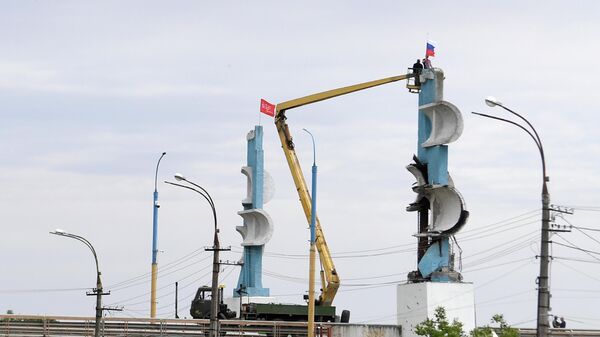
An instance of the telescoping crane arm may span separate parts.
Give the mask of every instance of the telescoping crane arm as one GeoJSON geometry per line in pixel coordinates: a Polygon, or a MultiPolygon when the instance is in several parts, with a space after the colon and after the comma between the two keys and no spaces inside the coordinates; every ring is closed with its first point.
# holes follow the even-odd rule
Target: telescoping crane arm
{"type": "MultiPolygon", "coordinates": [[[[310,225],[311,217],[311,198],[296,154],[294,148],[294,143],[287,124],[285,114],[287,110],[329,99],[339,96],[359,91],[381,85],[407,79],[416,76],[413,74],[406,74],[363,83],[331,90],[322,92],[299,98],[287,101],[277,104],[276,109],[275,122],[282,145],[283,150],[289,167],[307,220],[310,225]]],[[[316,221],[316,245],[319,255],[319,259],[322,267],[321,274],[321,282],[322,284],[321,293],[317,301],[317,305],[330,306],[332,303],[340,284],[340,280],[336,270],[326,242],[320,222],[317,216],[316,221]]]]}

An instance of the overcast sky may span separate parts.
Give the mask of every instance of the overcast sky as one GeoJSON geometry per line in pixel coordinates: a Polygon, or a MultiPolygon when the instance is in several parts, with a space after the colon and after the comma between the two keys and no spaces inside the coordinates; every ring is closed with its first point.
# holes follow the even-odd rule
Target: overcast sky
{"type": "MultiPolygon", "coordinates": [[[[0,220],[1,228],[0,313],[10,309],[19,314],[94,315],[94,299],[84,293],[96,284],[92,254],[79,242],[47,234],[56,227],[88,238],[97,250],[107,295],[105,304],[126,308],[116,316],[149,317],[153,175],[160,153],[167,151],[160,168],[158,316],[174,317],[174,282],[179,281],[180,317],[186,316],[196,286],[210,283],[210,255],[202,249],[212,243],[212,215],[199,195],[161,183],[179,171],[208,190],[216,202],[222,243],[233,247],[222,259],[239,260],[241,237],[236,231],[247,182],[239,170],[246,162],[246,133],[259,122],[259,98],[275,103],[329,89],[404,73],[424,52],[427,38],[438,42],[433,65],[445,70],[445,99],[461,109],[465,123],[462,136],[449,146],[449,171],[472,216],[457,238],[461,248],[464,280],[474,283],[478,324],[486,324],[494,313],[503,313],[509,323],[528,328],[535,325],[540,221],[541,163],[533,141],[516,127],[472,115],[471,110],[507,116],[500,108],[488,108],[482,99],[491,94],[526,117],[538,128],[546,153],[552,203],[575,207],[575,213],[556,223],[599,230],[600,140],[595,95],[600,92],[598,64],[600,25],[597,20],[600,4],[595,1],[505,1],[495,4],[478,1],[378,2],[344,1],[320,2],[242,1],[1,1],[0,6],[0,220]]],[[[414,199],[412,174],[405,170],[417,148],[417,96],[407,92],[403,83],[396,83],[290,111],[287,116],[305,174],[310,172],[312,146],[302,127],[315,135],[319,170],[319,216],[342,282],[335,305],[352,311],[351,321],[393,324],[396,320],[396,287],[416,265],[416,214],[404,210],[414,199]]],[[[276,195],[265,207],[275,222],[275,233],[266,247],[264,285],[283,302],[300,302],[307,288],[309,231],[271,118],[263,115],[265,164],[275,181],[276,195]]],[[[577,228],[553,237],[551,277],[552,313],[565,317],[570,328],[600,328],[600,232],[577,228]]],[[[230,295],[240,273],[238,267],[224,267],[222,281],[230,295]]]]}

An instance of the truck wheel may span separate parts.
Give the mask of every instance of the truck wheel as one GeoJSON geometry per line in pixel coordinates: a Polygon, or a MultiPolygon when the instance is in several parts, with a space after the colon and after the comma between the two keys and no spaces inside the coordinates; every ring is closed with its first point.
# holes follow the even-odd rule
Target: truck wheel
{"type": "Polygon", "coordinates": [[[341,314],[340,321],[342,323],[349,323],[350,317],[350,311],[348,310],[343,310],[341,314]]]}

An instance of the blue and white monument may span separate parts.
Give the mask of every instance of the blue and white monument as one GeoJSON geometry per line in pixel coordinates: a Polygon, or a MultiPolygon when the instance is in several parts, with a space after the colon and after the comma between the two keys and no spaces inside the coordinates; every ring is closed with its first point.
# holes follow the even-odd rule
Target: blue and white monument
{"type": "Polygon", "coordinates": [[[264,169],[263,136],[263,127],[259,125],[247,133],[247,165],[242,167],[241,172],[247,177],[247,196],[242,201],[243,210],[237,212],[243,219],[243,225],[235,227],[244,239],[241,244],[244,248],[241,271],[236,287],[233,292],[233,299],[227,301],[230,308],[239,310],[240,303],[249,301],[258,303],[272,301],[268,288],[263,287],[262,280],[262,261],[265,244],[269,241],[273,233],[273,222],[262,206],[273,197],[274,185],[270,176],[264,169]]]}
{"type": "Polygon", "coordinates": [[[414,175],[417,181],[412,190],[417,194],[416,200],[407,207],[407,211],[418,212],[418,232],[414,235],[418,238],[417,270],[408,274],[408,283],[397,286],[397,306],[398,324],[403,326],[403,336],[416,336],[413,329],[415,325],[433,316],[435,309],[440,306],[445,308],[449,320],[456,318],[464,324],[465,332],[474,328],[474,304],[473,283],[462,282],[462,277],[459,271],[455,270],[451,239],[465,224],[469,216],[464,200],[456,188],[448,172],[448,144],[457,140],[463,132],[463,122],[461,114],[457,107],[443,99],[443,89],[444,73],[440,68],[424,69],[420,76],[421,88],[419,95],[418,138],[417,155],[413,158],[414,162],[407,166],[408,171],[414,175]]]}

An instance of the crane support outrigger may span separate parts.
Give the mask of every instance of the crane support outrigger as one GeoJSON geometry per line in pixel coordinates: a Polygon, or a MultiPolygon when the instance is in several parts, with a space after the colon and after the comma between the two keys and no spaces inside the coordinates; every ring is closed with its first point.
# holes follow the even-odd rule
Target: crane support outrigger
{"type": "MultiPolygon", "coordinates": [[[[283,102],[276,105],[275,122],[285,156],[293,178],[300,200],[303,209],[308,222],[311,223],[311,197],[294,148],[293,140],[286,122],[287,118],[285,114],[287,110],[329,99],[343,95],[382,85],[415,77],[415,74],[406,74],[353,85],[322,92],[299,98],[283,102]]],[[[324,236],[320,222],[317,215],[316,222],[316,245],[321,265],[321,293],[315,304],[322,306],[331,306],[340,284],[340,280],[336,270],[324,236]]],[[[419,89],[419,86],[407,84],[407,88],[412,92],[419,89]]]]}

